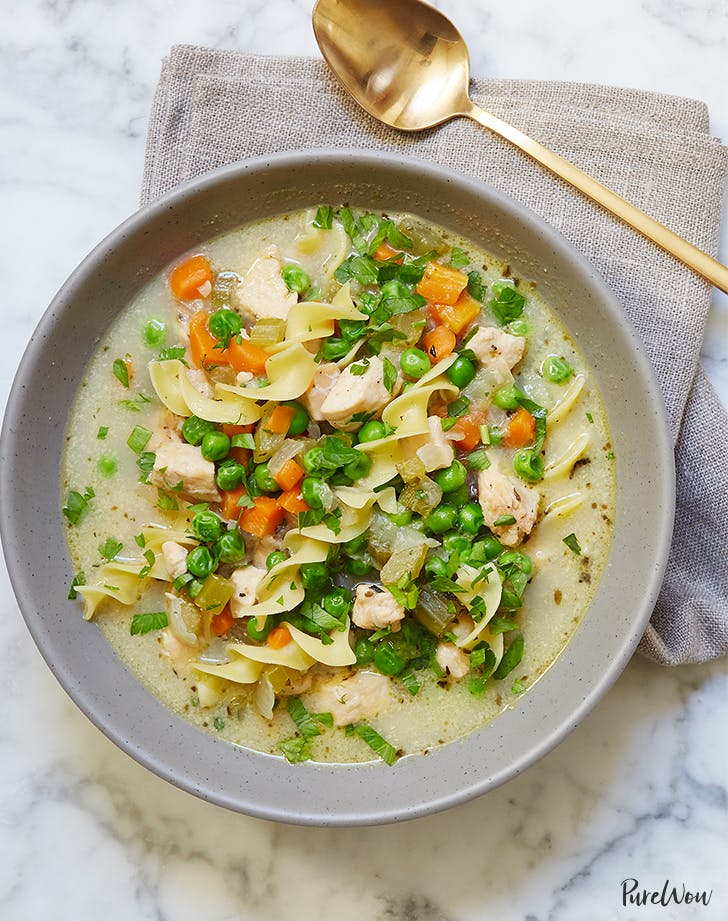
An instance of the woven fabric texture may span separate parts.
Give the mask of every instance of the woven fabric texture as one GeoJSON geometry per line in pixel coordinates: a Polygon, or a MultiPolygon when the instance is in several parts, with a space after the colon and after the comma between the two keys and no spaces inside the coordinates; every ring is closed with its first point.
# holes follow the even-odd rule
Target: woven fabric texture
{"type": "MultiPolygon", "coordinates": [[[[146,203],[199,174],[236,161],[279,151],[315,147],[380,149],[426,159],[485,181],[529,207],[560,231],[594,264],[618,296],[647,349],[661,386],[676,454],[677,476],[677,515],[666,579],[640,651],[657,662],[671,665],[704,661],[728,653],[728,417],[698,361],[712,293],[709,285],[503,141],[464,119],[415,135],[400,134],[377,123],[345,95],[322,62],[304,58],[267,57],[177,45],[165,61],[151,112],[141,201],[146,203]]],[[[728,158],[726,148],[709,134],[708,109],[699,101],[638,90],[560,82],[475,80],[472,87],[474,101],[552,148],[710,254],[716,255],[728,158]]]]}

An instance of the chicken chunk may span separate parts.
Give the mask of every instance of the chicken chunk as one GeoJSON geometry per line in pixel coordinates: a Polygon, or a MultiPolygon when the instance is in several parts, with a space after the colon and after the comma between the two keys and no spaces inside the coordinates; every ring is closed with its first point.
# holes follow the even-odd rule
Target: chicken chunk
{"type": "Polygon", "coordinates": [[[290,309],[298,300],[297,294],[289,290],[281,275],[282,266],[277,247],[271,247],[266,254],[258,258],[246,272],[238,288],[238,301],[240,310],[251,323],[260,318],[272,318],[285,319],[290,309]]]}
{"type": "Polygon", "coordinates": [[[384,710],[394,699],[391,693],[389,679],[381,674],[361,671],[339,681],[329,681],[319,684],[314,690],[316,709],[321,712],[328,712],[332,714],[335,726],[341,727],[373,717],[384,710]]]}
{"type": "Polygon", "coordinates": [[[154,467],[149,477],[149,482],[160,488],[177,492],[183,497],[198,502],[216,502],[221,499],[215,482],[215,464],[204,459],[199,447],[184,443],[170,441],[163,444],[157,449],[154,467]]]}
{"type": "Polygon", "coordinates": [[[443,642],[439,642],[436,651],[436,660],[442,669],[456,679],[464,677],[468,672],[470,668],[470,663],[468,655],[461,649],[453,643],[443,642]]]}
{"type": "Polygon", "coordinates": [[[362,373],[357,374],[353,372],[363,366],[360,362],[346,368],[336,381],[323,402],[321,412],[324,418],[334,427],[346,431],[351,431],[360,427],[362,421],[352,420],[353,415],[377,413],[391,400],[391,395],[384,385],[384,366],[381,356],[373,356],[368,359],[368,364],[362,373]]]}
{"type": "Polygon", "coordinates": [[[510,334],[496,327],[480,327],[472,338],[468,341],[467,346],[474,353],[481,364],[486,365],[496,359],[503,359],[510,371],[520,361],[523,356],[526,344],[526,338],[510,334]]]}
{"type": "Polygon", "coordinates": [[[508,546],[516,546],[531,532],[536,520],[540,495],[536,490],[519,483],[515,483],[501,472],[496,462],[492,461],[489,468],[478,473],[478,488],[479,502],[483,511],[485,523],[502,543],[508,546]],[[513,516],[515,523],[496,526],[494,522],[503,516],[513,516]]]}
{"type": "Polygon", "coordinates": [[[187,571],[187,566],[186,561],[188,552],[185,547],[173,541],[166,541],[161,546],[163,560],[167,569],[169,581],[173,581],[183,574],[187,571]]]}
{"type": "Polygon", "coordinates": [[[180,417],[163,408],[159,413],[155,422],[153,434],[145,448],[146,451],[155,452],[163,445],[172,442],[180,443],[182,439],[181,431],[182,424],[184,420],[180,417]]]}
{"type": "Polygon", "coordinates": [[[244,609],[255,603],[257,589],[267,573],[267,569],[261,569],[251,564],[234,570],[231,577],[235,590],[230,602],[231,612],[235,618],[244,616],[244,609]]]}
{"type": "Polygon", "coordinates": [[[203,396],[211,399],[214,395],[214,390],[207,375],[203,369],[199,368],[191,368],[186,370],[187,377],[195,389],[203,396]]]}
{"type": "Polygon", "coordinates": [[[400,621],[405,617],[405,608],[399,604],[390,592],[375,585],[359,584],[356,588],[356,593],[352,613],[353,623],[360,628],[375,630],[391,625],[394,630],[398,630],[400,621]]]}
{"type": "Polygon", "coordinates": [[[339,379],[341,372],[337,364],[333,363],[327,363],[320,366],[314,376],[311,386],[301,399],[309,414],[311,419],[315,421],[323,421],[324,417],[321,411],[323,404],[329,393],[339,379]]]}
{"type": "Polygon", "coordinates": [[[452,444],[446,439],[441,418],[437,416],[429,416],[428,421],[429,434],[425,444],[416,450],[416,454],[424,464],[427,473],[448,467],[452,464],[455,454],[452,444]]]}

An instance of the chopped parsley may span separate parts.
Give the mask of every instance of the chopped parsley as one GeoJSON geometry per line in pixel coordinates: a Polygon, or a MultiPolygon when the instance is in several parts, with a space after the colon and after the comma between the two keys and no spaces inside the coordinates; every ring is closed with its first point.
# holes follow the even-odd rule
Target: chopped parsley
{"type": "Polygon", "coordinates": [[[576,555],[580,555],[582,551],[579,542],[574,533],[572,533],[563,539],[563,543],[576,555]]]}
{"type": "Polygon", "coordinates": [[[366,724],[359,724],[354,726],[353,732],[361,738],[387,765],[392,766],[398,758],[397,752],[393,745],[385,740],[379,733],[370,726],[366,724]]]}
{"type": "Polygon", "coordinates": [[[130,629],[130,635],[142,635],[152,631],[164,629],[168,624],[167,613],[163,612],[152,612],[139,614],[135,614],[132,618],[130,629]]]}
{"type": "Polygon", "coordinates": [[[315,228],[323,230],[328,230],[332,229],[333,223],[333,208],[330,206],[319,206],[313,219],[312,224],[315,228]]]}
{"type": "Polygon", "coordinates": [[[129,377],[129,367],[126,360],[120,358],[113,361],[112,369],[114,375],[124,387],[128,389],[130,384],[129,377]]]}
{"type": "Polygon", "coordinates": [[[108,537],[104,542],[100,544],[98,548],[99,552],[104,559],[108,561],[113,561],[121,550],[123,546],[122,542],[113,537],[108,537]]]}

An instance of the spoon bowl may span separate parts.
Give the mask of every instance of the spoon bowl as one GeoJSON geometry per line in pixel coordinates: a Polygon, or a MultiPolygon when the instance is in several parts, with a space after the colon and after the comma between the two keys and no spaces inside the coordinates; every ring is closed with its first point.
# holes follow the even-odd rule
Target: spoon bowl
{"type": "Polygon", "coordinates": [[[437,10],[419,3],[414,21],[410,3],[387,3],[380,0],[318,0],[313,15],[313,29],[324,58],[350,94],[374,117],[399,130],[418,131],[436,126],[459,114],[466,115],[472,106],[469,97],[470,64],[468,48],[461,34],[449,20],[437,10]]]}
{"type": "Polygon", "coordinates": [[[314,34],[325,59],[346,90],[372,117],[400,131],[420,131],[440,124],[456,116],[467,116],[499,135],[723,291],[728,293],[728,268],[542,144],[472,102],[469,96],[469,54],[464,38],[444,15],[421,0],[317,0],[312,14],[314,34]]]}

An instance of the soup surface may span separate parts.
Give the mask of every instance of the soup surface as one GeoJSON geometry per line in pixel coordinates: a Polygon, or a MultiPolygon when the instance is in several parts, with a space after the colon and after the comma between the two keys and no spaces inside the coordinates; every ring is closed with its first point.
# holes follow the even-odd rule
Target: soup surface
{"type": "Polygon", "coordinates": [[[189,254],[146,287],[109,330],[92,360],[70,416],[62,472],[68,545],[77,573],[70,588],[130,670],[173,711],[230,742],[297,760],[352,762],[420,753],[471,732],[523,697],[559,654],[587,609],[608,557],[615,497],[614,458],[598,386],[574,342],[532,283],[512,278],[510,268],[470,243],[407,214],[372,214],[322,206],[244,226],[189,254]]]}

